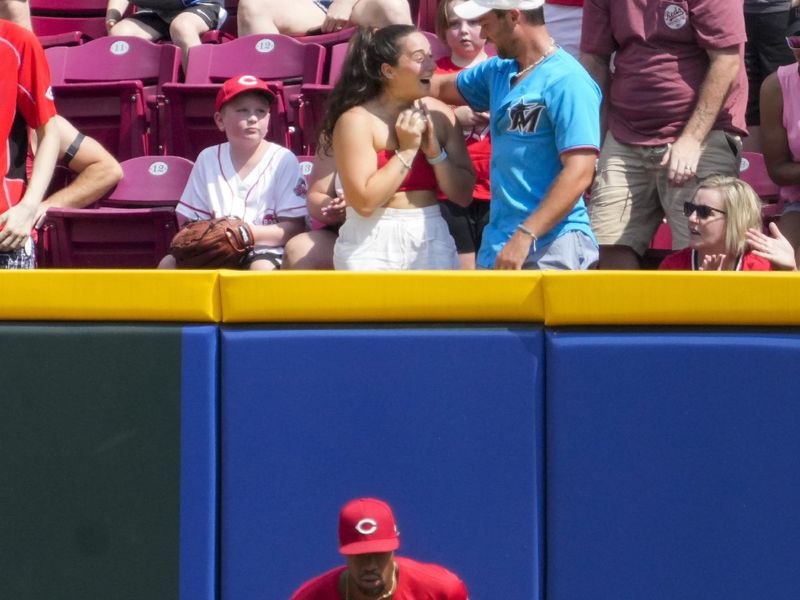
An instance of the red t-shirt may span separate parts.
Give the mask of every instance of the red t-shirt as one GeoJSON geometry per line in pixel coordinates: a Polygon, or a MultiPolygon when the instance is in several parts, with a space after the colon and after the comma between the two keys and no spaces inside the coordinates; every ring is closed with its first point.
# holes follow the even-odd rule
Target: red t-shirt
{"type": "MultiPolygon", "coordinates": [[[[491,199],[490,176],[491,142],[488,125],[479,131],[477,127],[464,131],[467,148],[475,169],[476,179],[473,195],[474,200],[488,201],[491,199]]],[[[458,72],[464,69],[453,63],[450,57],[443,57],[436,61],[437,67],[435,74],[458,72]]]]}
{"type": "MultiPolygon", "coordinates": [[[[664,258],[659,267],[660,270],[696,270],[697,260],[695,251],[690,248],[685,248],[664,258]]],[[[769,261],[750,252],[745,252],[739,261],[735,270],[740,271],[771,271],[772,267],[769,261]]]]}
{"type": "MultiPolygon", "coordinates": [[[[608,120],[609,128],[616,139],[624,143],[650,145],[673,142],[681,132],[694,110],[700,88],[709,67],[708,50],[738,47],[741,57],[746,39],[742,3],[729,0],[585,0],[581,44],[581,51],[606,56],[616,51],[614,60],[615,70],[610,87],[608,120]]],[[[736,78],[713,127],[741,135],[746,132],[744,117],[747,99],[746,73],[742,62],[736,78]]]]}
{"type": "MultiPolygon", "coordinates": [[[[397,588],[391,600],[469,600],[465,584],[454,574],[438,565],[420,563],[406,558],[394,557],[398,567],[397,588]]],[[[338,580],[345,567],[338,567],[307,582],[292,596],[290,600],[342,600],[338,590],[338,580]]]]}
{"type": "MultiPolygon", "coordinates": [[[[9,149],[12,127],[18,110],[28,126],[35,129],[45,124],[56,112],[50,87],[50,73],[43,49],[33,33],[8,21],[0,20],[0,104],[0,139],[5,140],[0,145],[0,165],[3,165],[2,182],[0,189],[0,213],[4,212],[21,200],[24,190],[24,173],[9,175],[7,169],[9,162],[9,149]]],[[[23,127],[20,134],[26,138],[27,132],[23,127]]],[[[25,147],[25,139],[23,139],[18,145],[25,147]]]]}

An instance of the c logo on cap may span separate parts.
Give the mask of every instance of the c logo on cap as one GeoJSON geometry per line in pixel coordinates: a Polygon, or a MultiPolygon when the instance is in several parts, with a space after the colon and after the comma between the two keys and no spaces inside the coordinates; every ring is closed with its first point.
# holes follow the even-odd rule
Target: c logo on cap
{"type": "Polygon", "coordinates": [[[245,85],[257,85],[258,81],[255,76],[249,75],[243,75],[238,79],[238,83],[245,85]]]}
{"type": "Polygon", "coordinates": [[[355,529],[360,533],[364,535],[369,535],[374,533],[378,529],[377,522],[373,519],[369,518],[365,518],[360,521],[356,524],[355,529]]]}

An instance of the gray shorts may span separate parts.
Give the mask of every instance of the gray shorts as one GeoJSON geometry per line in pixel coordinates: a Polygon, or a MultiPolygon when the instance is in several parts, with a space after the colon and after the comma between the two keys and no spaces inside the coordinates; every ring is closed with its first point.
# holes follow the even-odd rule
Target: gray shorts
{"type": "MultiPolygon", "coordinates": [[[[582,232],[573,230],[562,235],[548,245],[538,246],[536,252],[531,252],[521,267],[524,270],[585,270],[593,268],[598,261],[599,253],[597,244],[588,236],[582,232]]],[[[478,265],[477,270],[489,270],[485,267],[478,265]]]]}
{"type": "Polygon", "coordinates": [[[598,262],[598,246],[591,238],[581,231],[570,231],[558,237],[551,243],[545,246],[537,248],[536,252],[530,254],[522,266],[523,270],[584,270],[592,268],[598,262]]]}

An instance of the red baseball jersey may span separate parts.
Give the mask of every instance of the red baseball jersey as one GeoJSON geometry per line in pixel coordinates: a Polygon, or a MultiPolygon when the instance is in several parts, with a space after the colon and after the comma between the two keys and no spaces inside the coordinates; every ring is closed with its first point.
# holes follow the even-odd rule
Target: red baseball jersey
{"type": "MultiPolygon", "coordinates": [[[[398,568],[397,588],[391,600],[469,600],[465,584],[453,573],[438,565],[421,563],[405,558],[395,557],[398,568]]],[[[292,596],[291,600],[342,600],[337,588],[339,577],[346,567],[338,567],[307,582],[292,596]]]]}
{"type": "MultiPolygon", "coordinates": [[[[4,212],[21,200],[24,190],[24,173],[9,173],[11,136],[28,135],[24,128],[13,127],[17,113],[21,114],[28,126],[35,129],[47,123],[56,113],[50,86],[50,73],[43,49],[33,33],[8,21],[0,20],[0,114],[0,163],[2,174],[2,185],[0,189],[0,213],[4,212]]],[[[25,141],[16,140],[14,145],[25,148],[25,141]]]]}

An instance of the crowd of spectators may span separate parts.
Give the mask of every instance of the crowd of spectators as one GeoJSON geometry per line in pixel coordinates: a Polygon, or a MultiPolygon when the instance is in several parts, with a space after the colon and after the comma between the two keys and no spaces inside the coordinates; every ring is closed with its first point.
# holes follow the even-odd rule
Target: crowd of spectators
{"type": "MultiPolygon", "coordinates": [[[[414,24],[408,0],[299,0],[288,7],[277,0],[239,0],[235,17],[238,34],[315,35],[356,27],[339,78],[329,96],[312,172],[306,180],[292,152],[265,140],[273,94],[264,82],[244,72],[223,84],[212,119],[229,141],[201,151],[177,208],[178,221],[239,217],[254,227],[255,249],[242,263],[242,268],[376,270],[425,269],[639,269],[657,230],[667,224],[675,251],[661,268],[707,270],[794,270],[800,253],[800,0],[701,0],[440,0],[435,30],[448,53],[435,62],[429,40],[414,24]],[[739,177],[743,148],[762,153],[770,176],[779,187],[780,218],[765,225],[761,217],[762,200],[739,177]]],[[[31,29],[30,9],[24,0],[0,0],[0,66],[18,78],[4,80],[1,123],[7,167],[0,199],[0,268],[32,268],[37,229],[50,207],[87,208],[108,193],[123,175],[119,164],[103,146],[56,115],[45,56],[31,29]],[[58,162],[74,174],[67,185],[47,187],[58,162]]],[[[229,17],[223,0],[109,0],[104,21],[108,35],[172,40],[185,58],[206,32],[221,29],[229,17]]],[[[160,266],[175,267],[168,255],[160,266]]]]}

